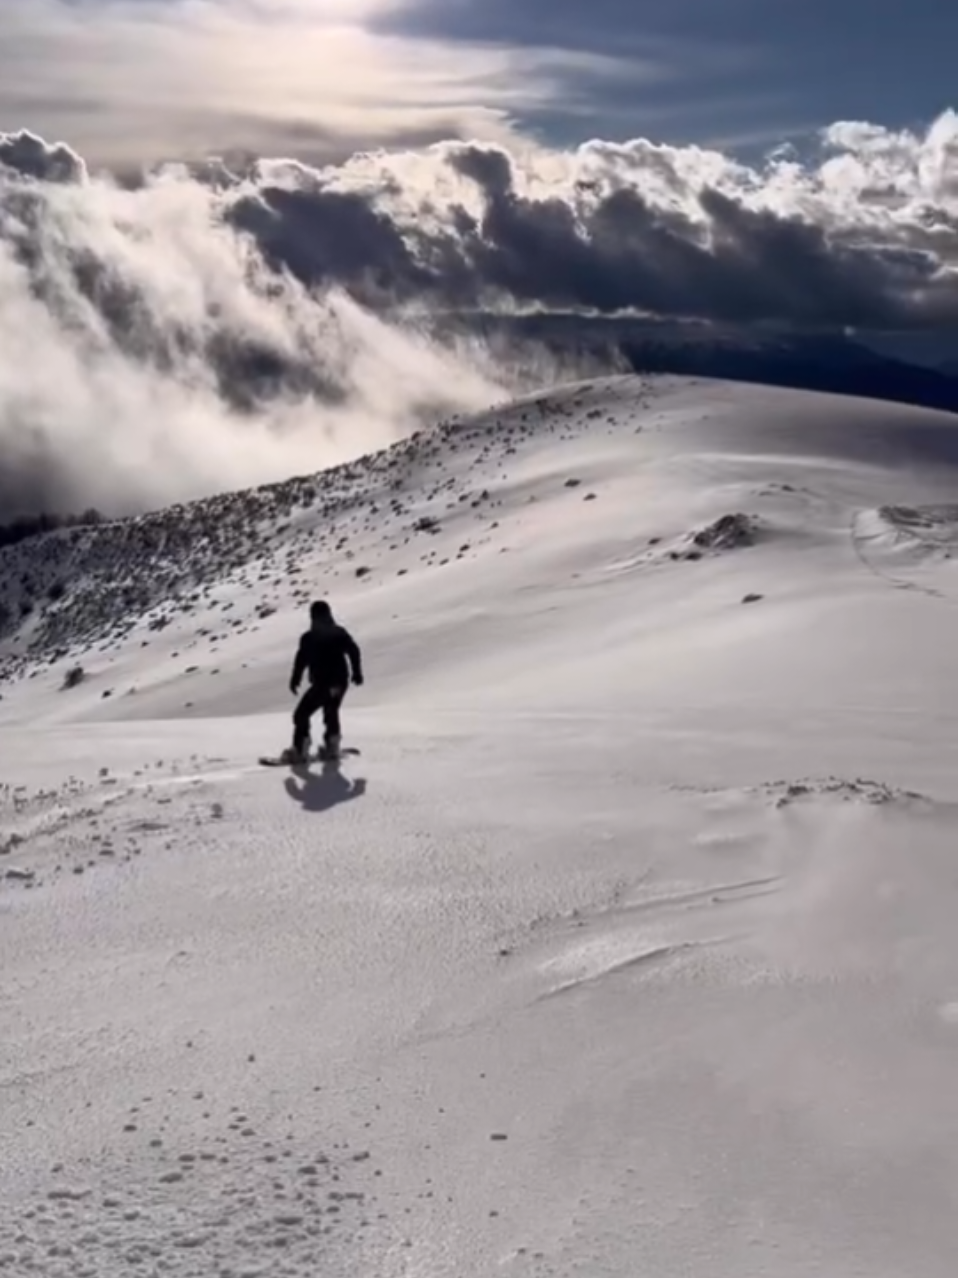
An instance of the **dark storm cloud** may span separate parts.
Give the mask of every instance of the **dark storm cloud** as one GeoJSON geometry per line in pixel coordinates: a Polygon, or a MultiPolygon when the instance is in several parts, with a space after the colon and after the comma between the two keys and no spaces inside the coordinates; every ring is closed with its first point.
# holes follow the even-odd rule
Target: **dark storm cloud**
{"type": "MultiPolygon", "coordinates": [[[[524,195],[517,163],[502,148],[461,145],[443,148],[435,157],[437,185],[454,175],[464,188],[441,206],[382,162],[383,181],[337,186],[337,176],[308,173],[294,187],[261,181],[232,200],[225,216],[250,235],[273,266],[286,268],[308,286],[346,286],[362,301],[428,302],[447,307],[499,303],[612,312],[629,309],[734,322],[775,321],[804,325],[900,327],[958,321],[958,282],[948,268],[957,246],[953,214],[943,205],[933,217],[925,207],[903,217],[900,200],[892,218],[888,193],[871,191],[874,218],[861,222],[861,207],[844,211],[850,190],[818,191],[817,220],[808,213],[809,174],[794,176],[773,201],[757,202],[758,183],[731,166],[724,175],[703,155],[697,180],[689,154],[666,149],[639,151],[598,158],[592,177],[571,180],[559,190],[524,195]],[[430,216],[409,215],[418,201],[430,216]]],[[[768,174],[769,194],[781,175],[768,174]]]]}
{"type": "MultiPolygon", "coordinates": [[[[886,134],[869,126],[838,126],[818,168],[785,156],[756,171],[713,152],[652,145],[595,143],[571,153],[532,152],[520,158],[497,146],[451,143],[416,153],[359,155],[343,165],[317,169],[295,161],[251,161],[239,169],[222,160],[141,175],[135,211],[142,218],[172,194],[206,210],[211,251],[220,226],[251,245],[258,268],[316,290],[340,287],[368,306],[409,303],[440,307],[500,304],[614,312],[629,309],[723,321],[890,327],[938,325],[958,319],[956,206],[952,192],[958,168],[958,119],[946,114],[923,137],[886,134]]],[[[8,169],[1,207],[18,214],[4,237],[20,262],[42,263],[55,223],[61,256],[72,282],[114,330],[160,350],[157,326],[169,337],[171,316],[156,317],[129,279],[88,245],[71,248],[67,208],[79,218],[84,198],[96,205],[106,186],[88,178],[83,160],[67,147],[23,133],[0,136],[0,163],[8,169]],[[48,200],[43,187],[60,183],[85,184],[89,194],[67,207],[48,200]]],[[[39,269],[34,282],[47,289],[63,276],[39,269]]],[[[133,228],[119,228],[119,245],[133,228]]]]}
{"type": "Polygon", "coordinates": [[[83,160],[69,147],[63,143],[49,144],[41,138],[25,129],[14,133],[0,133],[0,164],[22,176],[50,182],[77,182],[85,176],[85,166],[83,160]]]}

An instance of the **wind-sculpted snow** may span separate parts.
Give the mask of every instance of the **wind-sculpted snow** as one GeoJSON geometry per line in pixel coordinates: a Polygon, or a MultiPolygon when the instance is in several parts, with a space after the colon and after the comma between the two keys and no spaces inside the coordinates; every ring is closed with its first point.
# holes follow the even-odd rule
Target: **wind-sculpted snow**
{"type": "Polygon", "coordinates": [[[34,609],[7,631],[0,701],[0,1088],[8,1117],[0,1169],[0,1273],[123,1278],[134,1272],[192,1275],[572,1278],[580,1274],[768,1277],[860,1272],[872,1278],[951,1278],[958,1235],[950,1188],[958,1173],[955,892],[958,613],[950,587],[958,418],[886,404],[682,379],[624,377],[574,384],[436,427],[341,468],[112,523],[55,531],[0,549],[5,601],[31,577],[34,609]],[[345,757],[289,771],[256,764],[290,738],[290,660],[311,599],[325,597],[363,645],[366,682],[344,700],[345,757]]]}

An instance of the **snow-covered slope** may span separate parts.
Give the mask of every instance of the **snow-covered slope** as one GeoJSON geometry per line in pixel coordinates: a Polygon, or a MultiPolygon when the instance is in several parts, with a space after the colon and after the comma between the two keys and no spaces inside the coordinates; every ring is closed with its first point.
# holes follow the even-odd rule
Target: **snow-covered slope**
{"type": "Polygon", "coordinates": [[[5,648],[0,721],[0,1071],[4,1140],[0,1171],[0,1273],[57,1275],[603,1275],[951,1277],[958,1240],[958,979],[955,743],[958,727],[958,418],[886,404],[718,383],[620,378],[572,387],[443,428],[331,473],[113,525],[65,531],[0,551],[0,595],[14,613],[35,604],[5,648]],[[293,775],[257,768],[255,756],[288,740],[288,667],[309,599],[326,595],[365,647],[369,682],[346,701],[346,737],[363,752],[334,770],[293,775]]]}

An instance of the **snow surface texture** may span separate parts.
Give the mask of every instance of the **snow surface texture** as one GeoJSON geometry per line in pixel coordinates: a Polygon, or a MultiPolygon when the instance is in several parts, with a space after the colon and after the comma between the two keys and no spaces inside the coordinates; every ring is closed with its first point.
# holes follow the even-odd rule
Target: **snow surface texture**
{"type": "Polygon", "coordinates": [[[122,523],[54,534],[0,553],[3,600],[36,605],[4,650],[0,872],[0,1272],[62,1276],[596,1276],[952,1278],[958,1246],[958,782],[958,419],[897,406],[727,384],[624,378],[576,386],[442,428],[333,473],[122,523]],[[289,740],[288,664],[308,599],[326,594],[365,647],[369,682],[345,703],[345,740],[363,750],[337,767],[278,773],[254,763],[289,740]]]}

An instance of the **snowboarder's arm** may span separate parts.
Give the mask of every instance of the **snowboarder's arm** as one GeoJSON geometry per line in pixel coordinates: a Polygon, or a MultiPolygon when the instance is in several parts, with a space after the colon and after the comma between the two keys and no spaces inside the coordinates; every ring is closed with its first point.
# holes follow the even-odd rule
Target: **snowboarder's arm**
{"type": "Polygon", "coordinates": [[[364,680],[361,651],[358,645],[348,631],[345,635],[345,646],[350,665],[352,682],[360,686],[364,680]]]}
{"type": "Polygon", "coordinates": [[[307,650],[306,637],[304,634],[300,639],[293,666],[290,682],[290,687],[292,691],[296,692],[302,680],[307,664],[307,650]]]}

